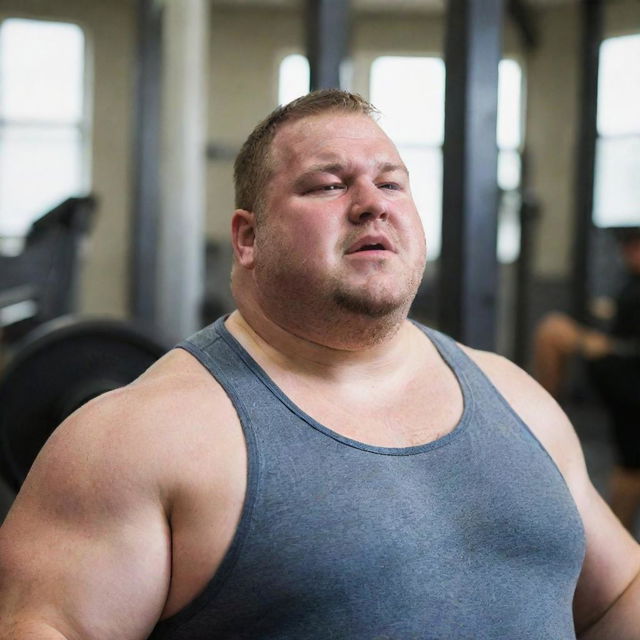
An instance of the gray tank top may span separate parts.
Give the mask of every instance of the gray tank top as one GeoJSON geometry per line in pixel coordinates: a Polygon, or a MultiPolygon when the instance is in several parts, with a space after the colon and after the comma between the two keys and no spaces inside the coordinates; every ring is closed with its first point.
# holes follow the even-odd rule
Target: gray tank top
{"type": "Polygon", "coordinates": [[[455,430],[435,441],[403,449],[372,446],[346,438],[314,420],[289,400],[219,321],[179,345],[195,356],[223,387],[233,403],[243,427],[248,453],[248,486],[240,523],[222,564],[203,592],[182,611],[157,625],[150,638],[154,640],[325,640],[329,639],[378,640],[574,640],[572,601],[585,550],[582,523],[566,484],[551,458],[482,372],[449,337],[421,326],[458,379],[464,398],[464,412],[455,430]]]}

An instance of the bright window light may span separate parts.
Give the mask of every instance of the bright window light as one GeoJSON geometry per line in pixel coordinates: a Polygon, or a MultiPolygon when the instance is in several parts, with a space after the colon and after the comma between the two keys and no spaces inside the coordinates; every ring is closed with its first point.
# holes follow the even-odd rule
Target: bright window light
{"type": "Polygon", "coordinates": [[[310,73],[308,60],[305,56],[298,54],[293,54],[285,57],[282,61],[279,68],[278,103],[282,105],[286,104],[297,98],[302,96],[308,93],[310,88],[310,73]]]}
{"type": "Polygon", "coordinates": [[[599,135],[606,136],[640,134],[640,34],[611,38],[603,41],[600,50],[598,90],[598,107],[597,124],[599,135]]]}
{"type": "Polygon", "coordinates": [[[521,162],[520,149],[522,142],[522,73],[520,65],[513,59],[505,59],[499,62],[498,89],[497,130],[498,159],[497,170],[497,181],[501,194],[498,216],[498,229],[497,248],[498,260],[502,263],[511,263],[518,259],[520,248],[520,196],[518,191],[521,180],[521,162]]]}
{"type": "Polygon", "coordinates": [[[84,111],[84,67],[85,47],[83,31],[73,24],[36,20],[8,19],[0,23],[0,236],[23,236],[35,219],[67,197],[86,191],[86,125],[84,111]]]}
{"type": "Polygon", "coordinates": [[[640,34],[606,39],[600,49],[598,92],[598,110],[597,123],[599,138],[597,142],[596,153],[593,223],[601,227],[640,225],[640,129],[640,63],[640,34]]]}
{"type": "Polygon", "coordinates": [[[8,19],[2,23],[0,34],[0,76],[2,80],[2,92],[0,96],[0,109],[4,118],[19,121],[43,121],[66,123],[77,123],[82,117],[83,94],[84,40],[82,32],[78,26],[72,24],[16,19],[8,19]]]}
{"type": "Polygon", "coordinates": [[[521,145],[522,135],[521,129],[522,125],[521,111],[522,107],[521,93],[522,83],[522,74],[520,65],[513,59],[505,59],[499,62],[498,92],[497,135],[497,143],[499,148],[507,148],[516,149],[521,145]]]}
{"type": "Polygon", "coordinates": [[[380,124],[391,138],[399,145],[441,145],[444,137],[444,110],[445,68],[442,59],[434,57],[398,57],[384,56],[377,59],[372,63],[370,93],[371,101],[381,112],[380,124]]]}

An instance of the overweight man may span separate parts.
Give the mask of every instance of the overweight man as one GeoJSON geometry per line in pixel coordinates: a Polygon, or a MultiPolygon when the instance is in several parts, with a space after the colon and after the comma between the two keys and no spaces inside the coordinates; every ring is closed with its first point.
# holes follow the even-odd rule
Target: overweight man
{"type": "Polygon", "coordinates": [[[425,266],[425,241],[405,167],[394,145],[376,124],[371,106],[357,96],[333,90],[310,94],[274,112],[253,131],[236,160],[237,208],[232,217],[234,311],[172,350],[132,385],[97,398],[68,418],[51,437],[36,462],[3,526],[0,543],[0,639],[5,640],[229,640],[234,639],[503,640],[640,640],[640,549],[591,486],[575,433],[553,399],[516,366],[495,355],[474,351],[406,318],[425,266]]]}

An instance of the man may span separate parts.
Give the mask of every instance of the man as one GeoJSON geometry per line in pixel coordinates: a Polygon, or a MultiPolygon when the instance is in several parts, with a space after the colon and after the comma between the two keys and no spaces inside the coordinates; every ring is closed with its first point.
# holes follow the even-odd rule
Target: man
{"type": "Polygon", "coordinates": [[[607,333],[580,324],[564,313],[553,313],[545,316],[536,330],[534,356],[535,374],[542,386],[556,398],[560,397],[566,380],[567,365],[570,359],[579,355],[585,360],[588,377],[600,394],[611,417],[617,459],[610,482],[610,503],[613,511],[628,530],[633,531],[640,508],[640,228],[618,229],[617,236],[621,258],[627,273],[624,284],[616,297],[611,325],[607,333]]]}
{"type": "Polygon", "coordinates": [[[239,309],[174,350],[132,385],[95,400],[67,420],[45,446],[8,517],[2,533],[2,640],[169,638],[340,638],[351,639],[574,638],[572,603],[580,638],[640,639],[640,549],[590,486],[575,434],[553,400],[517,368],[498,357],[461,348],[445,337],[405,319],[425,264],[425,242],[405,169],[396,149],[371,117],[371,107],[359,97],[333,90],[308,95],[275,112],[250,135],[236,163],[238,208],[231,219],[235,259],[231,284],[239,309]]]}

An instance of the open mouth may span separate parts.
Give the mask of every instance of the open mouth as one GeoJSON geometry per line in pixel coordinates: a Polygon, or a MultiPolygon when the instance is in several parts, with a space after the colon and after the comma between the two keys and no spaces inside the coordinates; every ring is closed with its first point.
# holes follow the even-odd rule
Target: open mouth
{"type": "Polygon", "coordinates": [[[351,245],[345,253],[350,254],[368,252],[393,251],[393,247],[387,238],[376,234],[372,234],[368,236],[362,237],[351,245]]]}
{"type": "Polygon", "coordinates": [[[356,252],[371,251],[375,251],[386,250],[384,246],[379,243],[375,243],[377,244],[366,244],[356,250],[354,253],[356,252]]]}

